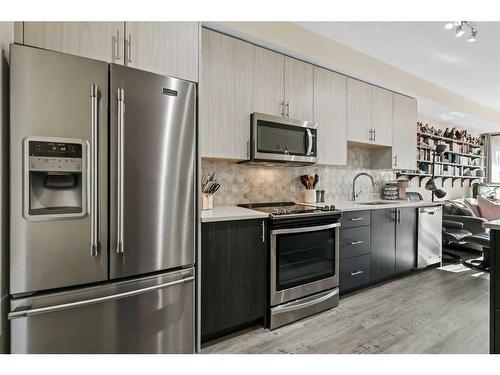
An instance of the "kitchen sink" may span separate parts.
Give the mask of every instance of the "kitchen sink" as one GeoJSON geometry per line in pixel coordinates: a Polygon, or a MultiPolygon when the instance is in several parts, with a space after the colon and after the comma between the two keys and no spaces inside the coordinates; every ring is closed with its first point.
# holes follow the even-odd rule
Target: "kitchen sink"
{"type": "Polygon", "coordinates": [[[358,203],[356,204],[363,205],[382,205],[391,204],[391,202],[384,202],[378,201],[374,201],[374,202],[358,203]]]}

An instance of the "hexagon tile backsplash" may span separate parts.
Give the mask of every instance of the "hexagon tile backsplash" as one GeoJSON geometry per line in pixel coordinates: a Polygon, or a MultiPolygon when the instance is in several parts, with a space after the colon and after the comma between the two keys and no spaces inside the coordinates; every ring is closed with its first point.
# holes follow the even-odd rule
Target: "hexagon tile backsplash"
{"type": "Polygon", "coordinates": [[[356,148],[348,148],[347,167],[315,165],[304,167],[284,167],[276,168],[217,161],[202,161],[202,173],[215,171],[221,187],[214,195],[214,205],[234,205],[243,203],[290,201],[303,201],[304,188],[299,180],[299,176],[305,174],[313,175],[317,173],[320,178],[317,188],[326,190],[325,199],[345,201],[351,199],[353,177],[360,172],[366,172],[372,175],[376,182],[374,189],[368,177],[360,177],[357,183],[358,189],[363,190],[359,199],[379,199],[381,195],[381,188],[385,183],[396,179],[395,172],[386,170],[369,170],[370,155],[368,150],[356,148]]]}

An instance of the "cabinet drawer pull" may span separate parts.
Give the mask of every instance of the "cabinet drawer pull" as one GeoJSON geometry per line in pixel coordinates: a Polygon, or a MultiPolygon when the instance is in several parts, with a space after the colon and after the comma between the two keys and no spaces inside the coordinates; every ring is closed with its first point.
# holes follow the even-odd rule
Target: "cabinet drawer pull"
{"type": "Polygon", "coordinates": [[[354,276],[359,275],[364,273],[364,271],[362,270],[358,270],[354,272],[351,271],[351,276],[354,276]]]}
{"type": "Polygon", "coordinates": [[[354,221],[362,221],[365,219],[362,217],[355,217],[357,218],[352,218],[349,220],[354,221]]]}
{"type": "Polygon", "coordinates": [[[364,241],[360,240],[356,240],[358,241],[352,241],[351,240],[350,245],[359,245],[364,243],[364,241]]]}

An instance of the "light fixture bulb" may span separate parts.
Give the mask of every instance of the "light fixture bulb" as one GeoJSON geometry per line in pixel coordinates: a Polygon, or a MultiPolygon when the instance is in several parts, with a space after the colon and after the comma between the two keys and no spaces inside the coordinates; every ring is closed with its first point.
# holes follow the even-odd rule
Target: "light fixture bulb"
{"type": "Polygon", "coordinates": [[[464,33],[463,27],[464,26],[460,25],[456,27],[456,37],[461,37],[464,33]]]}
{"type": "Polygon", "coordinates": [[[452,22],[450,22],[445,25],[445,29],[450,30],[454,27],[454,23],[452,22]]]}
{"type": "Polygon", "coordinates": [[[475,42],[477,39],[477,31],[476,29],[472,29],[472,31],[470,37],[468,38],[468,42],[475,42]]]}

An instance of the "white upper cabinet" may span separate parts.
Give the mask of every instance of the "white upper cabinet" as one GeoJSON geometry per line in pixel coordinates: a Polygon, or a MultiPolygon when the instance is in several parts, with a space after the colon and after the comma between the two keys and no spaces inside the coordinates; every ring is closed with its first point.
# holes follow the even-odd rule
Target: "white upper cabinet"
{"type": "Polygon", "coordinates": [[[123,64],[124,60],[124,22],[24,22],[24,38],[23,43],[27,45],[85,57],[115,63],[123,64]]]}
{"type": "Polygon", "coordinates": [[[125,49],[126,65],[131,67],[188,80],[198,83],[199,41],[199,22],[125,22],[125,49]]]}
{"type": "Polygon", "coordinates": [[[209,158],[219,158],[243,160],[248,158],[248,143],[250,139],[250,116],[252,112],[259,112],[277,115],[281,115],[284,92],[284,57],[276,53],[219,33],[203,29],[202,34],[202,72],[200,86],[200,130],[201,156],[209,158]]]}
{"type": "Polygon", "coordinates": [[[369,143],[373,142],[372,120],[372,89],[371,85],[355,79],[347,78],[347,139],[350,141],[364,143],[369,143]]]}
{"type": "Polygon", "coordinates": [[[417,167],[417,155],[416,151],[417,143],[417,134],[416,130],[417,114],[417,100],[398,94],[393,94],[393,144],[392,148],[393,164],[393,169],[404,169],[415,170],[417,167]]]}
{"type": "Polygon", "coordinates": [[[374,86],[372,86],[372,119],[373,139],[373,143],[383,146],[392,146],[393,138],[393,92],[374,86]]]}
{"type": "Polygon", "coordinates": [[[313,121],[313,65],[289,57],[285,57],[285,110],[287,117],[300,120],[313,121]]]}
{"type": "Polygon", "coordinates": [[[314,66],[314,121],[318,123],[318,163],[330,165],[347,165],[347,150],[346,105],[347,81],[346,77],[328,70],[314,66]]]}

